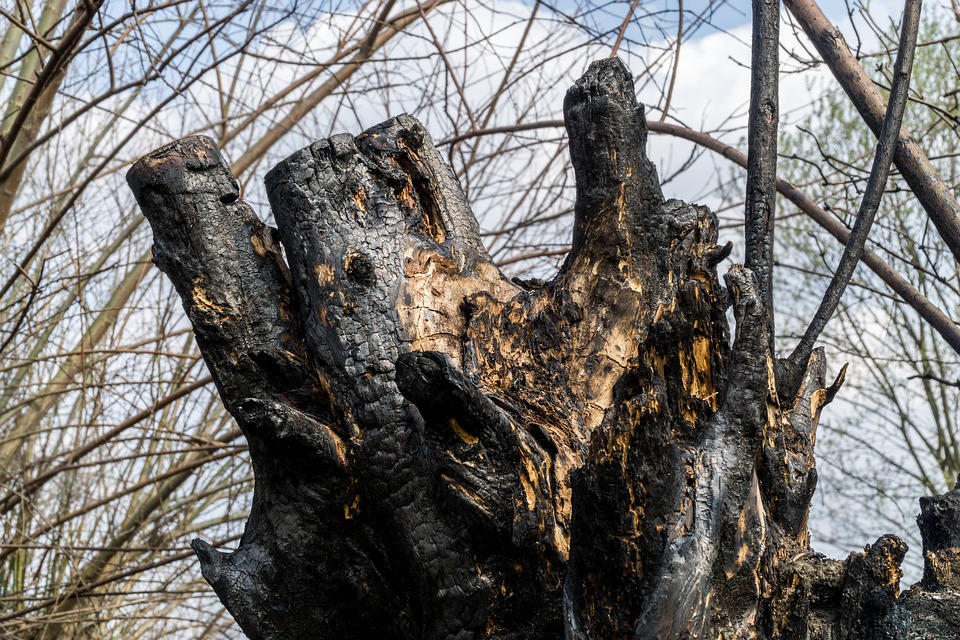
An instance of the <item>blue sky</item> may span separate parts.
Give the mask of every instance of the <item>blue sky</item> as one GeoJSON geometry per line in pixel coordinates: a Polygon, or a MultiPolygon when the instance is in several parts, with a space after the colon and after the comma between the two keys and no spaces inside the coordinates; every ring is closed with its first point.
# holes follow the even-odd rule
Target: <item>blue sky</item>
{"type": "MultiPolygon", "coordinates": [[[[685,21],[690,22],[694,16],[709,15],[708,25],[690,35],[689,40],[696,40],[715,33],[749,25],[752,14],[751,0],[684,0],[683,5],[685,21]]],[[[613,4],[602,3],[603,7],[589,13],[597,26],[609,29],[618,29],[632,4],[631,0],[622,0],[613,4]]],[[[664,13],[666,22],[675,24],[675,12],[679,6],[678,0],[648,0],[639,4],[637,11],[646,14],[664,13]]],[[[875,15],[899,12],[900,3],[892,0],[849,0],[854,10],[866,3],[875,15]]],[[[818,4],[831,21],[843,22],[848,14],[848,2],[844,0],[821,0],[818,4]]],[[[558,0],[547,4],[563,12],[578,13],[591,3],[580,0],[558,0]]]]}

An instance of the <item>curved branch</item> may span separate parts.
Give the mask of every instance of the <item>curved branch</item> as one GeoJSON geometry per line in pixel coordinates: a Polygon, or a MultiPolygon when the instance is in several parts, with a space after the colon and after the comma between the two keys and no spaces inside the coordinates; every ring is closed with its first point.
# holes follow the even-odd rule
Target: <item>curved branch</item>
{"type": "Polygon", "coordinates": [[[891,93],[881,135],[877,147],[871,172],[851,234],[834,275],[814,316],[797,346],[784,364],[783,393],[787,399],[795,394],[815,343],[835,311],[861,257],[870,230],[878,210],[893,158],[908,97],[909,84],[919,27],[921,0],[907,0],[904,13],[891,93]]]}

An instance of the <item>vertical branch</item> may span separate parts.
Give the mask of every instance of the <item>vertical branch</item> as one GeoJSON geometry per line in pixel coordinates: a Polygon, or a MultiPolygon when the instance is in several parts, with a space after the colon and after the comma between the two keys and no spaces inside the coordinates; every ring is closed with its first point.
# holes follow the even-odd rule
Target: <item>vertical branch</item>
{"type": "Polygon", "coordinates": [[[750,111],[748,130],[747,194],[745,212],[745,266],[754,272],[758,280],[760,299],[765,310],[765,322],[771,355],[775,338],[772,296],[772,262],[776,185],[777,137],[779,113],[778,94],[779,0],[753,0],[753,22],[750,111]]]}
{"type": "Polygon", "coordinates": [[[880,203],[896,148],[907,100],[914,53],[918,34],[922,0],[907,0],[905,5],[899,45],[890,97],[871,172],[852,231],[834,275],[814,316],[797,346],[787,360],[784,371],[783,391],[786,398],[795,393],[815,343],[835,311],[863,253],[866,241],[880,203]]]}

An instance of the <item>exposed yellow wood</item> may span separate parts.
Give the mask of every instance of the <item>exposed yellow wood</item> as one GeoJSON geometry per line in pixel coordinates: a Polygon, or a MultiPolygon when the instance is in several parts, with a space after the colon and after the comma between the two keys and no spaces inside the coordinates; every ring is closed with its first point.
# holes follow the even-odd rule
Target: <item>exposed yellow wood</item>
{"type": "Polygon", "coordinates": [[[334,282],[334,274],[332,266],[325,263],[315,265],[314,269],[314,273],[319,285],[326,287],[332,286],[334,282]]]}
{"type": "Polygon", "coordinates": [[[267,249],[262,239],[259,234],[255,233],[250,238],[251,243],[256,254],[260,257],[265,257],[267,253],[267,249]]]}
{"type": "Polygon", "coordinates": [[[465,430],[456,419],[451,417],[449,420],[448,424],[453,432],[468,445],[475,445],[479,443],[479,439],[474,435],[465,430]]]}
{"type": "Polygon", "coordinates": [[[191,293],[192,301],[197,308],[208,312],[214,312],[223,316],[228,315],[230,310],[224,306],[211,300],[204,284],[210,279],[206,275],[198,277],[194,282],[191,293]]]}

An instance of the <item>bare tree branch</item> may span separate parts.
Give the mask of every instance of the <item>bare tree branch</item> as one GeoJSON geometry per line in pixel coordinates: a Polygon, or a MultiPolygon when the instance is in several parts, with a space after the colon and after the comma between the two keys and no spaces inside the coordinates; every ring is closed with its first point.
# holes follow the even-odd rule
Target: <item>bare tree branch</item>
{"type": "MultiPolygon", "coordinates": [[[[846,45],[841,34],[831,24],[814,0],[783,0],[785,4],[812,42],[866,123],[877,136],[881,135],[885,102],[880,92],[846,45]]],[[[954,197],[951,188],[940,177],[910,131],[901,128],[895,158],[896,165],[933,222],[942,238],[956,259],[960,262],[960,205],[954,197]]]]}
{"type": "Polygon", "coordinates": [[[956,380],[949,380],[928,372],[917,375],[909,376],[908,379],[916,379],[933,381],[943,385],[956,387],[960,388],[960,379],[956,380]]]}
{"type": "Polygon", "coordinates": [[[897,142],[907,101],[915,48],[919,29],[922,0],[906,0],[902,22],[900,40],[891,93],[869,180],[851,234],[833,278],[826,290],[819,306],[799,343],[784,364],[783,391],[786,398],[792,397],[799,385],[800,378],[816,342],[827,323],[834,313],[860,259],[883,194],[897,142]]]}

